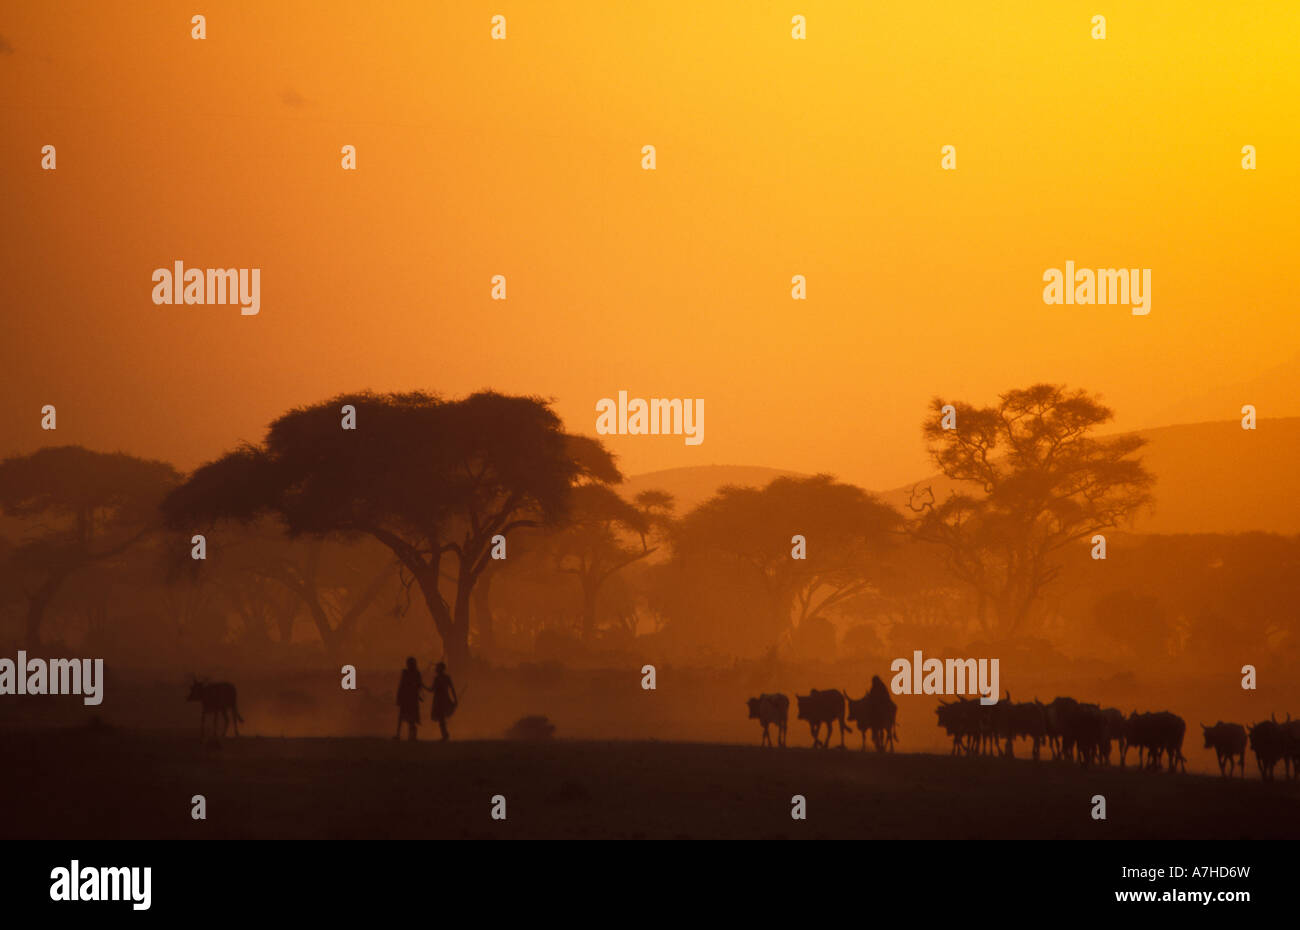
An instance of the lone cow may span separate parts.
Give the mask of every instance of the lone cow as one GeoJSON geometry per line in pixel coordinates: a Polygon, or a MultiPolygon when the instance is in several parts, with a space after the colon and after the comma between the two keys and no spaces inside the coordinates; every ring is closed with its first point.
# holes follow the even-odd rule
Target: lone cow
{"type": "Polygon", "coordinates": [[[213,718],[213,734],[215,738],[217,714],[222,716],[222,726],[221,737],[225,736],[228,726],[233,722],[236,738],[238,734],[238,723],[244,720],[237,711],[235,686],[227,682],[218,682],[212,683],[194,678],[187,701],[200,701],[201,705],[200,740],[204,737],[206,718],[210,713],[213,718]]]}
{"type": "Polygon", "coordinates": [[[776,693],[772,694],[764,693],[758,697],[748,699],[747,703],[750,719],[759,719],[763,729],[761,745],[772,745],[769,729],[769,725],[776,725],[778,732],[778,745],[784,747],[786,743],[789,701],[784,694],[776,693]]]}

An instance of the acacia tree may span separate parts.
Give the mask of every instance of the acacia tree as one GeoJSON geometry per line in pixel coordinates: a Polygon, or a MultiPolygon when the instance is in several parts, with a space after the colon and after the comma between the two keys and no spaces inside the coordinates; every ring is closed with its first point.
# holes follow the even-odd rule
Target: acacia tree
{"type": "Polygon", "coordinates": [[[916,538],[942,545],[949,571],[976,592],[978,620],[985,629],[1009,637],[1020,631],[1044,590],[1058,576],[1060,551],[1098,532],[1115,527],[1149,501],[1154,478],[1135,455],[1147,442],[1134,434],[1097,438],[1092,432],[1113,418],[1113,411],[1083,390],[1068,391],[1063,385],[1040,384],[1004,393],[994,407],[955,403],[955,428],[944,428],[944,401],[935,397],[923,429],[930,456],[945,477],[957,483],[945,500],[937,503],[932,486],[913,488],[910,507],[915,515],[908,528],[916,538]]]}
{"type": "Polygon", "coordinates": [[[199,469],[166,503],[169,522],[178,527],[197,518],[279,516],[290,534],[345,539],[368,535],[388,547],[421,591],[451,662],[460,663],[469,658],[470,603],[474,587],[489,561],[493,539],[523,527],[553,524],[563,516],[575,484],[621,479],[611,457],[596,440],[568,435],[547,403],[539,399],[482,392],[453,402],[420,393],[344,395],[287,413],[272,423],[262,446],[247,446],[199,469]],[[348,404],[354,409],[355,429],[341,429],[341,409],[348,404]]]}
{"type": "Polygon", "coordinates": [[[674,560],[680,564],[714,557],[740,569],[759,590],[769,615],[759,627],[782,635],[811,618],[822,617],[873,586],[876,565],[874,556],[901,519],[895,511],[861,488],[821,475],[805,478],[779,477],[763,488],[727,486],[683,518],[674,537],[674,560]],[[792,539],[796,534],[805,538],[805,558],[793,558],[792,539]]]}
{"type": "Polygon", "coordinates": [[[582,591],[582,634],[584,641],[592,641],[598,625],[597,606],[600,591],[613,576],[628,566],[655,553],[668,527],[673,504],[672,496],[660,490],[642,491],[631,503],[607,486],[591,484],[575,490],[568,520],[551,541],[558,571],[576,576],[582,591]]]}
{"type": "MultiPolygon", "coordinates": [[[[212,543],[204,561],[191,560],[189,546],[182,541],[172,546],[169,577],[188,576],[191,582],[198,582],[200,572],[206,580],[216,578],[230,607],[240,616],[246,630],[265,631],[254,635],[269,637],[270,627],[275,626],[280,644],[291,643],[295,618],[305,609],[328,656],[336,657],[350,644],[361,619],[386,591],[392,593],[398,585],[394,560],[390,551],[369,539],[360,545],[332,545],[316,535],[297,540],[286,538],[280,521],[271,517],[251,521],[238,532],[223,531],[212,543]]],[[[242,466],[238,457],[215,463],[206,478],[231,477],[242,466]]]]}
{"type": "Polygon", "coordinates": [[[0,464],[0,505],[8,516],[38,521],[35,534],[15,547],[11,556],[19,572],[31,581],[24,585],[26,600],[26,646],[40,646],[42,622],[49,604],[72,574],[120,555],[160,527],[158,503],[179,480],[177,472],[168,463],[144,460],[122,453],[100,453],[77,446],[47,447],[27,455],[10,457],[0,464]]]}

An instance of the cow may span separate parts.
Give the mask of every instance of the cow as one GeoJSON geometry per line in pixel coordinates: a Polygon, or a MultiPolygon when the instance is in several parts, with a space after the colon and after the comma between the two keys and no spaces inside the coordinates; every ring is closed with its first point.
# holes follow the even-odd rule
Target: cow
{"type": "Polygon", "coordinates": [[[1247,744],[1247,736],[1245,728],[1239,724],[1218,721],[1213,727],[1202,724],[1206,748],[1215,748],[1221,775],[1230,778],[1236,766],[1238,756],[1240,758],[1241,777],[1245,777],[1245,755],[1247,744]]]}
{"type": "MultiPolygon", "coordinates": [[[[1033,760],[1038,760],[1040,756],[1040,748],[1047,738],[1047,728],[1046,707],[1037,700],[1030,702],[1010,703],[1010,693],[1007,694],[1010,738],[1023,738],[1031,740],[1033,760]]],[[[1011,739],[1008,739],[1008,756],[1013,755],[1011,739]]]]}
{"type": "Polygon", "coordinates": [[[1009,690],[1004,699],[991,705],[980,705],[981,730],[990,754],[997,754],[1000,746],[1002,755],[1012,758],[1014,733],[1012,725],[1012,704],[1009,690]]]}
{"type": "Polygon", "coordinates": [[[954,742],[951,754],[967,753],[972,755],[979,748],[980,721],[977,715],[979,704],[959,696],[956,701],[946,702],[940,699],[936,713],[939,725],[945,729],[954,742]]]}
{"type": "Polygon", "coordinates": [[[1106,765],[1110,764],[1111,741],[1117,741],[1121,760],[1121,767],[1123,767],[1126,750],[1126,735],[1125,718],[1122,712],[1116,708],[1107,708],[1102,711],[1105,725],[1104,741],[1102,746],[1103,760],[1106,765]]]}
{"type": "Polygon", "coordinates": [[[193,677],[191,689],[187,701],[200,701],[201,705],[200,739],[204,736],[206,719],[209,713],[213,718],[213,734],[215,739],[216,722],[218,713],[222,716],[222,728],[221,737],[225,736],[228,726],[233,722],[236,738],[238,734],[238,722],[244,722],[237,709],[235,687],[227,682],[210,683],[193,677]]]}
{"type": "Polygon", "coordinates": [[[796,718],[808,721],[813,738],[813,747],[829,748],[829,740],[834,730],[834,723],[838,719],[841,736],[841,748],[844,748],[844,738],[847,727],[845,721],[845,697],[839,690],[821,690],[813,689],[809,695],[796,695],[798,709],[796,718]],[[819,739],[820,729],[823,722],[827,727],[827,738],[823,741],[819,739]]]}
{"type": "Polygon", "coordinates": [[[871,732],[873,744],[877,751],[893,750],[893,744],[896,739],[896,717],[897,707],[879,676],[873,676],[871,687],[862,699],[855,700],[844,694],[848,707],[848,719],[856,724],[862,735],[862,750],[865,751],[867,731],[871,732]]]}
{"type": "Polygon", "coordinates": [[[1073,730],[1073,718],[1079,702],[1067,697],[1057,697],[1046,708],[1048,740],[1053,759],[1063,758],[1073,760],[1075,737],[1073,730]]]}
{"type": "Polygon", "coordinates": [[[1291,720],[1288,713],[1288,719],[1285,723],[1279,724],[1283,733],[1283,760],[1290,778],[1300,778],[1300,720],[1291,720]]]}
{"type": "Polygon", "coordinates": [[[856,725],[861,735],[861,749],[865,752],[867,734],[871,729],[871,713],[868,699],[870,695],[869,691],[860,699],[853,699],[844,691],[844,697],[847,703],[847,719],[856,725]]]}
{"type": "Polygon", "coordinates": [[[1180,767],[1185,772],[1185,758],[1182,752],[1182,746],[1184,741],[1186,726],[1182,718],[1170,712],[1160,712],[1155,714],[1157,734],[1161,742],[1169,762],[1169,770],[1172,774],[1180,767]]]}
{"type": "Polygon", "coordinates": [[[1128,747],[1137,746],[1139,753],[1139,765],[1142,766],[1142,756],[1144,749],[1147,754],[1145,768],[1159,770],[1162,757],[1167,757],[1169,772],[1174,772],[1181,766],[1185,772],[1185,760],[1181,750],[1185,734],[1185,724],[1182,718],[1169,712],[1143,713],[1132,712],[1126,723],[1125,734],[1128,747]]]}
{"type": "Polygon", "coordinates": [[[940,706],[936,710],[939,725],[945,728],[953,739],[953,754],[963,753],[970,754],[995,753],[1003,736],[1009,738],[1010,730],[1009,699],[993,705],[985,705],[976,699],[968,699],[959,695],[953,703],[940,700],[940,706]]]}
{"type": "Polygon", "coordinates": [[[1286,746],[1286,734],[1281,725],[1271,719],[1248,727],[1249,744],[1257,759],[1262,781],[1274,781],[1274,769],[1277,762],[1284,757],[1286,746]]]}
{"type": "Polygon", "coordinates": [[[1156,756],[1156,751],[1153,747],[1154,743],[1150,735],[1152,728],[1150,720],[1152,714],[1133,711],[1125,721],[1124,732],[1126,748],[1137,748],[1138,758],[1137,764],[1139,768],[1150,768],[1152,763],[1150,758],[1145,765],[1143,759],[1144,752],[1150,752],[1151,757],[1156,756]]]}
{"type": "Polygon", "coordinates": [[[1085,768],[1109,754],[1108,746],[1104,751],[1102,744],[1106,742],[1106,722],[1104,714],[1099,705],[1091,703],[1076,703],[1067,714],[1065,731],[1073,743],[1078,762],[1085,768]]]}
{"type": "Polygon", "coordinates": [[[786,739],[789,703],[788,699],[784,694],[776,693],[771,694],[763,693],[759,697],[747,699],[749,719],[758,719],[762,725],[763,733],[760,745],[772,745],[768,727],[774,724],[778,731],[778,746],[785,747],[786,739]]]}

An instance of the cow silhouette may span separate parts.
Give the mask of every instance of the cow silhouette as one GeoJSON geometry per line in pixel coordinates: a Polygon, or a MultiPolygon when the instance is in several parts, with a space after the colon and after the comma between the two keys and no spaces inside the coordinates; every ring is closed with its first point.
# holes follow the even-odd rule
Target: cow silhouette
{"type": "Polygon", "coordinates": [[[1241,777],[1245,777],[1245,759],[1247,744],[1246,728],[1239,724],[1219,721],[1213,727],[1201,724],[1205,741],[1205,748],[1214,748],[1222,776],[1231,777],[1239,761],[1241,777]]]}
{"type": "Polygon", "coordinates": [[[235,736],[238,737],[238,723],[244,720],[237,711],[235,686],[227,682],[218,682],[212,683],[194,678],[187,701],[199,701],[201,705],[200,740],[204,738],[207,715],[211,714],[213,718],[213,736],[216,736],[216,723],[218,713],[222,718],[221,737],[225,736],[229,726],[233,723],[235,736]]]}
{"type": "Polygon", "coordinates": [[[789,701],[786,695],[778,693],[769,694],[765,693],[756,698],[751,698],[746,701],[750,719],[758,719],[763,727],[763,733],[760,745],[773,745],[769,732],[769,726],[776,725],[778,733],[778,745],[785,747],[788,717],[789,701]]]}
{"type": "Polygon", "coordinates": [[[798,711],[797,718],[809,722],[813,738],[813,747],[829,748],[829,739],[833,734],[835,720],[839,722],[841,738],[841,748],[844,748],[844,737],[847,729],[845,719],[845,698],[842,692],[833,689],[821,690],[813,689],[809,695],[796,695],[798,711]],[[827,732],[825,741],[820,740],[819,734],[822,724],[826,724],[827,732]]]}

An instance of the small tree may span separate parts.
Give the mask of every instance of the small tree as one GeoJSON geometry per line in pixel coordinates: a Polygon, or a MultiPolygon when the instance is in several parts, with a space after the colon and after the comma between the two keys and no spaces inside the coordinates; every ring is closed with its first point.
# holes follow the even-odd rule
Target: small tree
{"type": "Polygon", "coordinates": [[[27,455],[11,457],[0,464],[0,507],[11,517],[36,520],[35,534],[14,548],[12,556],[20,573],[30,580],[23,585],[27,602],[25,634],[27,647],[40,646],[42,622],[50,602],[72,574],[121,554],[161,527],[157,504],[180,479],[170,464],[145,460],[121,453],[99,453],[77,446],[47,447],[27,455]]]}
{"type": "Polygon", "coordinates": [[[810,618],[826,615],[872,587],[876,572],[876,554],[900,520],[898,513],[862,489],[823,475],[805,478],[778,477],[763,488],[727,486],[683,518],[674,539],[674,559],[679,562],[701,562],[717,557],[739,569],[761,596],[769,616],[755,626],[784,635],[810,618]],[[804,558],[794,558],[793,536],[805,537],[804,558]]]}
{"type": "Polygon", "coordinates": [[[582,591],[582,633],[584,641],[591,642],[597,629],[597,603],[601,588],[619,571],[659,550],[658,542],[670,524],[672,497],[663,491],[649,490],[641,492],[631,503],[605,485],[591,484],[575,489],[568,519],[552,540],[558,570],[576,576],[582,591]]]}

